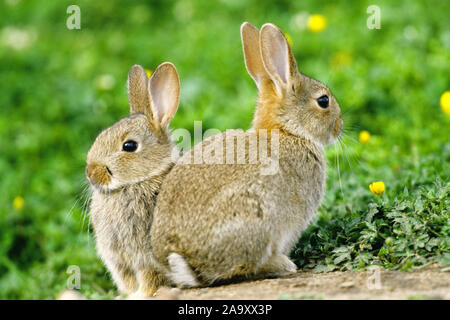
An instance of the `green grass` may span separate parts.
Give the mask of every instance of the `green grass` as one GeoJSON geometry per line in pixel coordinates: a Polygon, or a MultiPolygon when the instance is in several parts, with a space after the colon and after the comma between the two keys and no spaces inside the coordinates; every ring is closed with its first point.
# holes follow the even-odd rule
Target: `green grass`
{"type": "MultiPolygon", "coordinates": [[[[361,270],[372,265],[378,265],[388,268],[407,270],[412,270],[416,267],[437,263],[446,266],[450,266],[449,209],[450,183],[443,173],[442,159],[433,155],[425,157],[416,165],[405,159],[404,168],[400,169],[396,180],[387,179],[387,192],[381,196],[371,195],[367,190],[367,185],[354,184],[354,175],[346,174],[341,177],[343,187],[335,186],[335,193],[329,192],[324,204],[321,208],[317,221],[303,234],[292,255],[300,268],[312,268],[314,272],[327,272],[335,270],[361,270]],[[430,175],[425,168],[432,168],[434,175],[430,175]],[[441,179],[446,178],[447,183],[441,179]]],[[[447,148],[443,158],[448,160],[450,155],[447,148]]]]}
{"type": "Polygon", "coordinates": [[[449,3],[413,1],[394,4],[388,1],[342,2],[245,0],[209,1],[132,1],[75,1],[81,7],[81,30],[66,29],[66,9],[73,1],[48,2],[23,0],[12,6],[6,1],[0,2],[0,232],[0,299],[52,299],[66,286],[68,265],[78,265],[81,270],[81,292],[91,298],[112,298],[117,294],[106,270],[96,255],[94,238],[83,213],[84,164],[87,150],[99,131],[127,114],[128,108],[125,82],[130,65],[139,64],[153,70],[162,61],[171,61],[177,66],[181,79],[182,90],[181,105],[170,127],[193,129],[194,120],[203,120],[203,129],[249,128],[252,117],[257,91],[244,66],[238,28],[244,20],[259,26],[270,21],[280,26],[293,39],[293,48],[301,71],[327,84],[337,98],[343,110],[346,132],[341,145],[327,148],[328,166],[327,193],[316,220],[301,238],[292,255],[298,266],[319,272],[335,270],[359,270],[375,264],[394,269],[409,270],[432,263],[449,267],[449,203],[450,117],[441,111],[439,97],[450,88],[450,38],[449,3]],[[295,17],[302,12],[323,14],[328,20],[327,28],[318,34],[295,26],[295,17]],[[381,30],[366,29],[366,7],[377,3],[381,9],[381,30]],[[382,196],[372,195],[367,186],[372,182],[382,180],[387,186],[382,196]],[[358,133],[367,129],[373,136],[367,144],[358,143],[358,133]],[[24,207],[17,209],[12,204],[17,196],[24,198],[24,207]],[[22,48],[14,49],[18,38],[22,39],[22,48]]]}

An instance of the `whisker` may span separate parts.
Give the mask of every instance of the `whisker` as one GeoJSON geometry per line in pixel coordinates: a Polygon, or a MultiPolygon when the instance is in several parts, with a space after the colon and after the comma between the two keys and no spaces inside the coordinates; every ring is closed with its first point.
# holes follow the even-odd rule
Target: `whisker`
{"type": "MultiPolygon", "coordinates": [[[[88,216],[88,212],[89,204],[91,196],[91,191],[89,187],[89,185],[87,185],[87,188],[86,188],[84,193],[85,197],[83,204],[82,211],[82,217],[83,217],[82,221],[81,232],[83,232],[85,227],[85,221],[88,216]]],[[[89,235],[89,231],[88,229],[88,233],[89,235]]]]}
{"type": "Polygon", "coordinates": [[[72,217],[75,207],[77,207],[83,200],[83,196],[85,191],[87,187],[85,183],[80,183],[82,187],[82,191],[80,192],[78,196],[76,196],[76,200],[70,209],[67,213],[64,220],[64,224],[66,224],[70,217],[72,217]]]}
{"type": "MultiPolygon", "coordinates": [[[[337,166],[339,182],[341,193],[342,198],[344,198],[343,188],[342,185],[340,169],[339,154],[339,150],[338,150],[337,155],[337,166]]],[[[337,149],[340,149],[339,148],[340,144],[339,140],[337,144],[337,149]]]]}
{"type": "Polygon", "coordinates": [[[348,154],[345,149],[349,149],[343,137],[341,140],[340,138],[340,142],[343,149],[343,155],[347,161],[348,164],[350,169],[352,170],[353,169],[351,164],[349,158],[348,154]]]}
{"type": "Polygon", "coordinates": [[[64,223],[65,225],[68,221],[70,217],[71,219],[73,212],[74,209],[80,201],[81,199],[82,198],[78,197],[72,206],[66,214],[64,220],[63,224],[64,223]]]}

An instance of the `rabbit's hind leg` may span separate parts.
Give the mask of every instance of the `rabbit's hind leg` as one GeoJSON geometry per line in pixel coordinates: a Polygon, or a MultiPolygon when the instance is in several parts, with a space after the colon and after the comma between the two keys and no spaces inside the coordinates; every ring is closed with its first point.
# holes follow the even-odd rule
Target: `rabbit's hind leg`
{"type": "Polygon", "coordinates": [[[288,275],[296,272],[297,268],[295,264],[284,254],[277,254],[270,257],[268,261],[262,266],[261,266],[257,272],[260,275],[264,277],[280,277],[288,275]]]}
{"type": "Polygon", "coordinates": [[[152,297],[161,286],[168,285],[166,280],[161,273],[157,271],[152,268],[142,270],[138,271],[138,278],[139,286],[137,290],[130,298],[133,299],[144,299],[152,297]]]}
{"type": "Polygon", "coordinates": [[[130,269],[124,266],[120,265],[109,265],[108,268],[115,283],[118,289],[121,293],[130,294],[134,293],[138,289],[138,284],[134,272],[130,269]]]}

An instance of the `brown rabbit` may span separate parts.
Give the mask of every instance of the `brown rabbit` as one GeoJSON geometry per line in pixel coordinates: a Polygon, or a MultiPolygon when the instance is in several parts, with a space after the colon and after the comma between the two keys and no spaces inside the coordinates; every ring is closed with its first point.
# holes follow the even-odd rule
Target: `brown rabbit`
{"type": "Polygon", "coordinates": [[[172,284],[184,287],[205,286],[238,278],[254,278],[280,276],[296,271],[296,265],[287,257],[301,234],[307,227],[321,202],[325,188],[326,166],[323,151],[324,146],[335,141],[341,133],[343,124],[339,105],[328,88],[321,83],[298,72],[295,59],[282,31],[272,24],[264,24],[260,31],[249,23],[243,23],[241,31],[246,67],[259,89],[259,99],[251,130],[246,132],[231,130],[209,138],[197,145],[182,157],[163,182],[155,210],[151,235],[154,257],[172,284]],[[268,153],[277,156],[278,167],[275,173],[264,173],[265,160],[260,157],[253,163],[249,160],[254,157],[250,142],[258,139],[268,129],[268,153]],[[202,164],[192,164],[192,156],[201,151],[205,156],[211,149],[245,159],[244,164],[212,164],[204,158],[202,164]],[[245,143],[231,143],[231,152],[226,141],[230,137],[241,138],[245,143]],[[279,150],[274,149],[273,141],[278,142],[279,150]]]}
{"type": "Polygon", "coordinates": [[[152,221],[152,214],[161,182],[173,166],[173,157],[176,153],[167,127],[177,110],[180,90],[179,78],[175,66],[170,63],[163,63],[157,67],[149,80],[142,66],[136,65],[130,69],[128,80],[128,90],[130,109],[130,114],[99,134],[89,151],[87,157],[86,175],[91,185],[92,192],[90,215],[94,230],[98,252],[111,274],[118,288],[122,293],[131,294],[136,293],[136,297],[153,295],[155,291],[164,281],[154,269],[151,262],[149,234],[152,221]]]}

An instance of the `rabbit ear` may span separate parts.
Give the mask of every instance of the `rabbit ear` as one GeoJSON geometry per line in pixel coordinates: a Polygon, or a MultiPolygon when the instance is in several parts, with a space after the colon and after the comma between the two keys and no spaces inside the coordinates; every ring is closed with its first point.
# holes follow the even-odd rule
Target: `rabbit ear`
{"type": "Polygon", "coordinates": [[[270,23],[267,23],[262,26],[260,34],[260,38],[261,54],[264,66],[271,79],[276,85],[278,92],[281,94],[286,86],[291,82],[292,78],[297,70],[297,65],[294,57],[286,39],[282,31],[276,26],[270,23]]]}
{"type": "Polygon", "coordinates": [[[153,73],[148,83],[151,101],[151,105],[154,121],[163,128],[166,128],[176,112],[179,104],[180,88],[180,80],[175,66],[171,62],[166,62],[159,65],[153,73]]]}
{"type": "Polygon", "coordinates": [[[255,82],[259,90],[260,84],[263,78],[269,77],[266,71],[261,57],[261,53],[259,41],[259,35],[260,33],[258,28],[248,22],[244,22],[241,26],[241,37],[245,63],[248,72],[255,82]]]}
{"type": "Polygon", "coordinates": [[[133,65],[130,70],[128,77],[128,93],[130,109],[130,114],[139,113],[146,113],[151,111],[150,106],[150,98],[148,92],[147,85],[148,79],[145,71],[142,66],[138,65],[133,65]]]}

